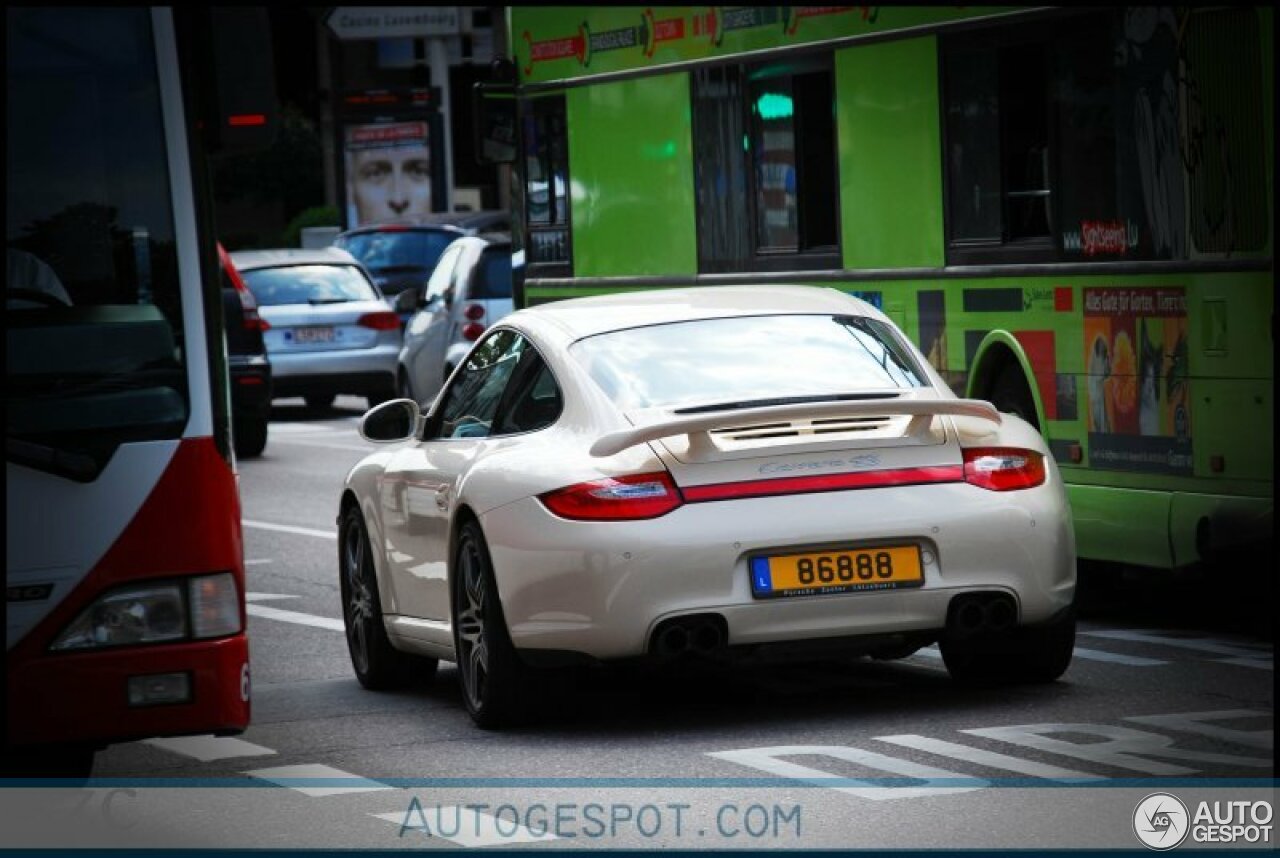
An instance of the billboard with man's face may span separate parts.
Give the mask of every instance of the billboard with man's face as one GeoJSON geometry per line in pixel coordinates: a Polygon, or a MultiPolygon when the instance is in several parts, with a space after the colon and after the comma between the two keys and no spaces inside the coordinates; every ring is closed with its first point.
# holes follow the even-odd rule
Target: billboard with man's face
{"type": "Polygon", "coordinates": [[[347,125],[344,132],[345,166],[347,181],[347,223],[349,227],[400,219],[406,215],[425,214],[432,211],[432,179],[429,124],[423,120],[407,122],[347,125]]]}

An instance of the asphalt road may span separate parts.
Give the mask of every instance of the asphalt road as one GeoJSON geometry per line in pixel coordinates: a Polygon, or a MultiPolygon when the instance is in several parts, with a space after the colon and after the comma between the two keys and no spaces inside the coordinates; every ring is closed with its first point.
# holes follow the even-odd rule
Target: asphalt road
{"type": "Polygon", "coordinates": [[[364,400],[344,397],[324,412],[278,401],[264,457],[239,463],[248,577],[254,715],[252,727],[241,737],[116,745],[99,755],[96,776],[122,779],[52,801],[49,794],[9,806],[11,845],[443,848],[494,846],[629,848],[1141,848],[1134,832],[1134,807],[1148,794],[1165,791],[1184,803],[1188,821],[1200,800],[1275,800],[1273,750],[1273,587],[1251,580],[1246,562],[1189,576],[1140,576],[1090,569],[1082,588],[1082,621],[1075,660],[1063,679],[1052,685],[983,691],[954,686],[933,649],[896,662],[849,661],[774,668],[598,671],[555,699],[541,722],[499,734],[475,729],[463,709],[453,665],[443,664],[434,684],[395,693],[364,692],[352,674],[340,621],[335,515],[346,471],[370,448],[354,431],[364,400]],[[79,824],[47,827],[53,813],[74,815],[79,824]]]}

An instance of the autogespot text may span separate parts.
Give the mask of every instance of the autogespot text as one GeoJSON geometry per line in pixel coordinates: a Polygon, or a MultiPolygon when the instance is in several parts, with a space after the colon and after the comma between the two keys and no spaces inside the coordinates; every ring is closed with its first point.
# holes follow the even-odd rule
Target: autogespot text
{"type": "Polygon", "coordinates": [[[420,835],[453,838],[461,836],[497,840],[539,838],[575,839],[658,838],[716,838],[739,841],[752,840],[799,840],[802,830],[802,806],[730,801],[716,806],[711,814],[700,813],[696,824],[688,803],[585,803],[573,802],[517,804],[509,803],[428,804],[414,797],[407,806],[398,836],[420,835]]]}

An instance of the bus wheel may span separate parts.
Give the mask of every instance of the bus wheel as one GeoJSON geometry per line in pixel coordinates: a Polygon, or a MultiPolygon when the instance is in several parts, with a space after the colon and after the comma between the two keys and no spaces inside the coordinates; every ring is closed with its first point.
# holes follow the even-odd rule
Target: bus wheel
{"type": "Polygon", "coordinates": [[[1013,414],[1023,419],[1038,430],[1040,428],[1033,399],[1026,378],[1017,363],[1007,361],[998,374],[990,390],[989,399],[999,411],[1013,414]]]}
{"type": "Polygon", "coordinates": [[[437,659],[417,656],[394,649],[386,633],[370,545],[359,508],[353,505],[344,512],[339,533],[340,585],[345,630],[353,668],[359,683],[367,689],[380,690],[401,687],[414,680],[429,682],[434,678],[438,665],[437,659]]]}

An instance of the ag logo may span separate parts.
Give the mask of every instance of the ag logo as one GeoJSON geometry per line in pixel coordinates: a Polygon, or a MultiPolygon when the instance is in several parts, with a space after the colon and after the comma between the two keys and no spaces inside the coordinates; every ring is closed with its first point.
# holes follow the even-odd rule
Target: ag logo
{"type": "Polygon", "coordinates": [[[1133,825],[1135,833],[1140,841],[1148,847],[1157,850],[1169,850],[1181,844],[1188,834],[1190,822],[1186,807],[1177,797],[1164,793],[1156,793],[1148,796],[1138,803],[1133,816],[1133,825]]]}

